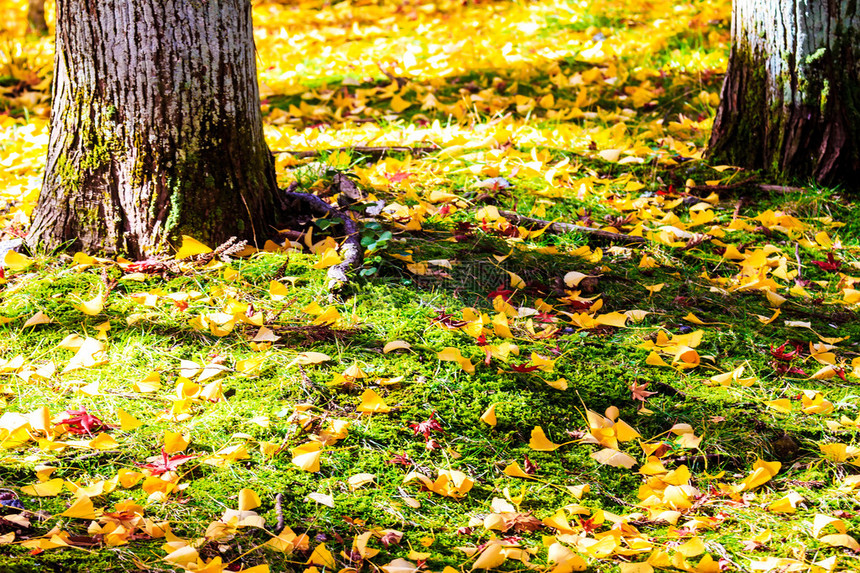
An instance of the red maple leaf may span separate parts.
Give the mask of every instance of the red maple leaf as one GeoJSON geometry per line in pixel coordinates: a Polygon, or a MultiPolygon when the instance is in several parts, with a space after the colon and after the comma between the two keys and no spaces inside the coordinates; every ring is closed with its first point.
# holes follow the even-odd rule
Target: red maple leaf
{"type": "Polygon", "coordinates": [[[521,365],[511,365],[511,369],[515,372],[522,373],[526,373],[535,371],[539,369],[539,366],[533,365],[535,366],[530,366],[525,363],[521,365]]]}
{"type": "Polygon", "coordinates": [[[515,291],[506,289],[501,283],[496,289],[492,291],[488,294],[488,298],[491,300],[495,299],[497,296],[501,296],[506,302],[512,297],[515,291]]]}
{"type": "Polygon", "coordinates": [[[422,434],[426,441],[429,441],[431,433],[435,431],[445,433],[439,422],[435,418],[435,412],[433,412],[428,419],[422,422],[410,423],[409,426],[413,431],[415,435],[422,434]]]}
{"type": "Polygon", "coordinates": [[[454,319],[453,315],[446,313],[444,309],[439,311],[439,314],[433,318],[433,321],[442,325],[448,328],[455,329],[461,328],[467,324],[467,322],[462,320],[458,320],[454,319]]]}
{"type": "Polygon", "coordinates": [[[460,242],[465,241],[474,236],[473,229],[474,231],[474,224],[467,222],[459,222],[456,226],[454,237],[455,241],[460,242]]]}
{"type": "Polygon", "coordinates": [[[530,461],[529,457],[525,454],[524,459],[523,471],[527,474],[531,475],[537,472],[539,468],[538,465],[531,460],[530,461]]]}
{"type": "Polygon", "coordinates": [[[175,470],[177,467],[195,456],[191,455],[177,455],[170,458],[162,447],[162,458],[150,464],[135,464],[142,468],[149,470],[153,476],[159,476],[164,473],[175,470]]]}
{"type": "Polygon", "coordinates": [[[786,342],[776,348],[771,347],[770,352],[773,357],[781,360],[789,362],[795,358],[799,355],[800,349],[799,345],[794,345],[794,351],[785,352],[785,349],[789,342],[786,342]]]}
{"type": "Polygon", "coordinates": [[[88,413],[84,407],[84,409],[66,412],[70,417],[58,423],[68,428],[66,428],[70,433],[82,435],[85,434],[91,435],[96,432],[110,429],[114,427],[103,422],[99,418],[88,413]]]}
{"type": "Polygon", "coordinates": [[[827,272],[834,272],[839,271],[842,265],[842,262],[835,259],[833,253],[827,253],[827,261],[811,261],[811,263],[817,266],[823,270],[827,272]]]}
{"type": "Polygon", "coordinates": [[[398,172],[391,174],[386,173],[385,176],[389,181],[393,183],[397,183],[406,180],[416,174],[409,172],[398,171],[398,172]]]}
{"type": "Polygon", "coordinates": [[[396,454],[389,460],[386,462],[397,465],[410,466],[414,465],[414,462],[405,454],[396,454]]]}
{"type": "Polygon", "coordinates": [[[591,533],[597,529],[599,525],[595,523],[595,518],[586,518],[582,517],[584,518],[580,518],[580,524],[583,528],[586,533],[591,533]]]}

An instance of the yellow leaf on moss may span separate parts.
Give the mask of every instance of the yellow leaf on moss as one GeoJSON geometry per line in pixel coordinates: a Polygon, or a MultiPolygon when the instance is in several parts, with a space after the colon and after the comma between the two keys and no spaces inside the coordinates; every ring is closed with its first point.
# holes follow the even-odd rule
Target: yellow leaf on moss
{"type": "Polygon", "coordinates": [[[102,294],[100,293],[93,298],[80,304],[74,307],[85,314],[92,316],[98,315],[103,311],[104,301],[102,294]]]}
{"type": "Polygon", "coordinates": [[[209,253],[213,250],[202,243],[187,235],[182,235],[182,243],[180,248],[175,255],[175,260],[180,260],[191,256],[209,253]]]}
{"type": "Polygon", "coordinates": [[[295,359],[288,364],[287,368],[291,367],[296,364],[301,365],[306,365],[317,364],[331,359],[329,356],[323,353],[309,351],[298,354],[295,359]]]}
{"type": "Polygon", "coordinates": [[[636,460],[628,454],[609,448],[605,448],[589,455],[601,464],[609,465],[615,467],[623,467],[629,469],[633,467],[636,463],[636,460]]]}
{"type": "Polygon", "coordinates": [[[444,361],[453,361],[459,363],[462,369],[472,375],[475,371],[474,365],[467,358],[463,357],[459,349],[452,347],[447,347],[438,353],[438,359],[444,361]]]}
{"type": "Polygon", "coordinates": [[[387,405],[381,397],[372,389],[369,388],[364,391],[360,397],[361,401],[356,410],[361,413],[386,413],[391,411],[391,407],[387,405]]]}
{"type": "Polygon", "coordinates": [[[387,354],[396,350],[401,350],[399,349],[407,350],[411,348],[411,346],[409,343],[402,340],[397,340],[386,343],[383,349],[383,353],[387,354]]]}
{"type": "Polygon", "coordinates": [[[534,450],[539,451],[553,451],[557,449],[562,445],[556,444],[550,441],[545,434],[545,433],[541,426],[535,426],[531,433],[531,438],[529,442],[529,447],[534,450]]]}
{"type": "Polygon", "coordinates": [[[168,454],[176,453],[185,450],[188,446],[190,442],[190,439],[181,433],[166,431],[164,437],[164,451],[168,454]]]}
{"type": "Polygon", "coordinates": [[[341,263],[342,259],[334,248],[328,248],[323,253],[319,260],[313,266],[314,269],[325,269],[341,263]]]}
{"type": "Polygon", "coordinates": [[[326,547],[324,543],[322,543],[314,549],[306,563],[310,565],[316,565],[324,567],[328,569],[334,569],[336,566],[336,562],[333,555],[326,547]]]}
{"type": "Polygon", "coordinates": [[[289,294],[289,290],[286,285],[280,282],[274,280],[270,281],[269,290],[269,294],[273,301],[277,301],[282,300],[289,294]]]}
{"type": "Polygon", "coordinates": [[[261,501],[258,495],[251,489],[243,488],[245,489],[240,490],[238,497],[238,507],[239,511],[249,511],[261,505],[261,501]]]}
{"type": "Polygon", "coordinates": [[[32,259],[13,250],[8,250],[5,255],[3,261],[4,266],[14,271],[21,271],[32,263],[32,259]]]}
{"type": "Polygon", "coordinates": [[[61,516],[82,519],[95,519],[96,515],[93,504],[89,496],[83,495],[78,498],[67,510],[60,514],[61,516]]]}
{"type": "Polygon", "coordinates": [[[123,431],[129,431],[134,429],[140,426],[143,423],[137,419],[133,416],[122,409],[117,407],[116,414],[119,419],[120,425],[120,429],[123,431]]]}
{"type": "Polygon", "coordinates": [[[504,474],[512,477],[527,478],[531,478],[531,476],[525,473],[519,465],[518,462],[515,461],[504,468],[503,472],[504,474]]]}
{"type": "Polygon", "coordinates": [[[21,488],[21,493],[31,496],[44,497],[52,497],[57,495],[62,491],[65,481],[60,478],[55,478],[48,481],[25,486],[21,488]]]}
{"type": "Polygon", "coordinates": [[[321,469],[319,465],[322,445],[317,442],[309,442],[290,450],[293,456],[292,463],[301,469],[308,472],[317,472],[321,469]]]}
{"type": "Polygon", "coordinates": [[[480,420],[485,423],[489,425],[494,427],[497,423],[495,408],[496,408],[496,404],[493,404],[481,415],[480,420]]]}
{"type": "Polygon", "coordinates": [[[52,319],[40,310],[27,320],[23,326],[23,328],[34,326],[40,324],[52,323],[52,319]]]}

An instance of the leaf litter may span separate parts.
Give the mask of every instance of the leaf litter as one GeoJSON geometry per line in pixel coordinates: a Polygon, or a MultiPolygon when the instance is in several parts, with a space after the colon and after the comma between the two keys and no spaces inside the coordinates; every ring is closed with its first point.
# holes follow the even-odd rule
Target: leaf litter
{"type": "MultiPolygon", "coordinates": [[[[541,2],[327,3],[305,0],[288,4],[262,1],[254,4],[265,128],[283,186],[319,193],[360,221],[365,262],[350,297],[327,296],[325,271],[343,260],[326,218],[257,252],[235,243],[206,246],[186,236],[175,256],[139,261],[7,251],[3,256],[0,363],[0,445],[4,453],[0,562],[108,563],[118,549],[139,568],[185,571],[372,570],[400,573],[497,569],[654,571],[846,571],[858,568],[858,411],[858,242],[849,202],[832,189],[773,192],[739,169],[701,162],[727,58],[729,2],[541,2]],[[330,179],[345,174],[361,192],[340,202],[330,179]]],[[[39,189],[47,140],[53,41],[26,36],[24,4],[7,2],[0,87],[3,239],[24,237],[39,189]]]]}

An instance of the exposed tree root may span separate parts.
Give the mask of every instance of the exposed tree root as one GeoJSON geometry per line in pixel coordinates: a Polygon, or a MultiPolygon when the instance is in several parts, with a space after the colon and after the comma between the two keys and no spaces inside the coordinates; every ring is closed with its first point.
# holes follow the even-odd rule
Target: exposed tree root
{"type": "Polygon", "coordinates": [[[578,232],[592,235],[603,239],[629,243],[636,243],[640,244],[648,241],[644,237],[632,236],[624,234],[605,231],[589,227],[560,222],[555,222],[523,216],[511,211],[499,211],[500,215],[513,224],[529,227],[547,227],[549,232],[558,234],[568,232],[578,232]]]}
{"type": "Polygon", "coordinates": [[[319,197],[309,193],[297,192],[298,185],[293,182],[283,193],[284,200],[282,206],[285,211],[299,213],[302,209],[296,209],[295,203],[303,204],[307,206],[309,210],[317,216],[326,216],[339,219],[342,223],[346,237],[340,248],[342,262],[328,269],[328,290],[337,291],[343,288],[349,281],[347,273],[358,269],[363,263],[363,251],[360,241],[358,225],[348,214],[328,203],[319,197]]]}

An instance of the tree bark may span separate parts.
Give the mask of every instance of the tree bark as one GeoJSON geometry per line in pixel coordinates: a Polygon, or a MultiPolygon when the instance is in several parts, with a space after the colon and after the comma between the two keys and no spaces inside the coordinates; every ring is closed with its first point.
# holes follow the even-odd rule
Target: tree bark
{"type": "Polygon", "coordinates": [[[28,14],[27,18],[28,24],[28,31],[34,33],[41,35],[46,35],[48,32],[48,28],[45,16],[45,0],[29,0],[28,5],[28,14]]]}
{"type": "Polygon", "coordinates": [[[734,0],[732,33],[733,43],[720,106],[715,119],[708,154],[716,161],[804,178],[813,177],[821,183],[841,182],[856,188],[860,161],[860,3],[856,0],[734,0]]]}
{"type": "Polygon", "coordinates": [[[58,0],[55,67],[51,131],[45,178],[31,227],[30,242],[55,247],[61,245],[107,254],[122,253],[138,258],[165,250],[167,243],[185,233],[213,246],[234,235],[261,244],[276,222],[278,201],[273,159],[264,140],[257,83],[250,0],[58,0]]]}

